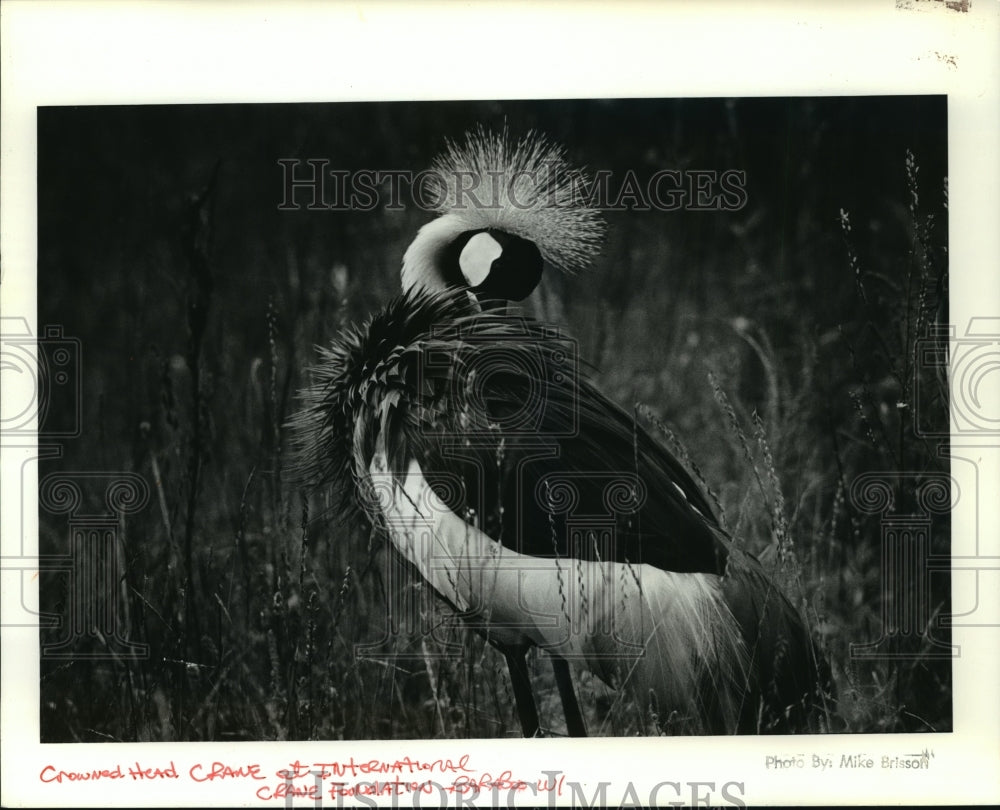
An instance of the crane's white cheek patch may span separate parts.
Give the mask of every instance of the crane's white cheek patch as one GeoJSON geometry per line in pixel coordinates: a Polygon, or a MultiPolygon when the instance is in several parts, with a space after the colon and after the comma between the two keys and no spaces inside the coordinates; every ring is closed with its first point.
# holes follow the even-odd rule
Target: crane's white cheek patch
{"type": "Polygon", "coordinates": [[[478,287],[488,276],[493,262],[502,255],[503,250],[501,246],[492,236],[485,232],[474,235],[468,242],[461,252],[459,259],[459,265],[462,273],[470,287],[478,287]]]}

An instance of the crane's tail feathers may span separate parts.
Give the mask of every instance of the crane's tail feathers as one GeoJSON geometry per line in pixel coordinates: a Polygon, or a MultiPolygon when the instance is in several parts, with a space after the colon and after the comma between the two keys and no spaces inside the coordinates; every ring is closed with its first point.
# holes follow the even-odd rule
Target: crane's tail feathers
{"type": "Polygon", "coordinates": [[[587,266],[599,250],[605,227],[599,212],[589,205],[588,179],[584,171],[569,167],[563,150],[533,131],[515,143],[505,127],[500,133],[491,132],[480,125],[468,134],[462,145],[449,141],[445,153],[436,159],[430,171],[438,187],[438,214],[454,216],[463,223],[463,230],[494,229],[511,233],[535,243],[545,260],[564,271],[573,271],[587,266]]]}
{"type": "Polygon", "coordinates": [[[628,690],[663,733],[728,734],[738,731],[742,697],[741,686],[749,677],[750,660],[740,627],[724,601],[718,576],[707,574],[680,574],[645,565],[636,567],[635,588],[628,582],[619,584],[620,596],[613,614],[613,633],[605,635],[594,634],[591,666],[608,684],[628,690]]]}
{"type": "Polygon", "coordinates": [[[639,599],[624,599],[614,614],[615,632],[594,649],[598,653],[607,651],[606,662],[594,661],[590,666],[610,685],[627,688],[646,711],[655,714],[661,732],[676,734],[788,733],[825,730],[832,713],[832,686],[828,665],[816,649],[796,610],[750,557],[740,554],[724,577],[707,574],[679,574],[642,565],[639,599]],[[641,647],[641,655],[623,655],[633,647],[641,647]]]}
{"type": "Polygon", "coordinates": [[[815,644],[799,613],[756,561],[747,555],[731,553],[727,574],[721,580],[726,602],[740,626],[750,657],[750,676],[745,684],[740,726],[743,733],[782,733],[824,730],[833,713],[834,689],[829,665],[815,644]]]}

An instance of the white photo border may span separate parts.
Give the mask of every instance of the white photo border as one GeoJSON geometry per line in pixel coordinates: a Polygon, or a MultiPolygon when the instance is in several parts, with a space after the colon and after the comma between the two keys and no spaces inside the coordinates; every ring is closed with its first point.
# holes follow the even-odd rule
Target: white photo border
{"type": "MultiPolygon", "coordinates": [[[[1000,6],[995,0],[807,4],[665,3],[493,4],[403,3],[35,2],[12,0],[1,8],[2,103],[0,236],[3,257],[0,315],[23,319],[35,335],[36,290],[36,109],[44,105],[386,100],[923,94],[948,95],[951,323],[962,329],[975,317],[996,317],[1000,304],[1000,6]],[[518,43],[505,62],[481,44],[492,40],[518,43]]],[[[977,803],[1000,802],[1000,644],[1000,572],[978,572],[980,626],[954,627],[952,641],[962,649],[954,668],[954,732],[930,735],[836,735],[796,738],[445,741],[227,744],[39,745],[39,636],[36,628],[5,625],[2,638],[3,806],[267,806],[242,779],[219,781],[43,783],[38,776],[46,764],[82,771],[136,761],[186,772],[197,763],[259,764],[270,772],[295,760],[469,757],[483,770],[535,776],[555,770],[580,783],[586,802],[604,793],[610,803],[646,804],[655,785],[678,783],[653,795],[661,801],[763,804],[977,803]],[[767,769],[765,756],[900,755],[929,748],[935,753],[929,769],[909,771],[859,770],[767,769]]],[[[28,443],[3,440],[2,455],[3,615],[16,615],[30,599],[30,558],[37,553],[37,511],[29,466],[33,451],[28,443]]],[[[978,459],[978,500],[963,499],[953,517],[954,554],[960,555],[978,525],[979,555],[1000,556],[1000,439],[954,435],[951,452],[978,459]]],[[[989,412],[1000,415],[995,371],[982,392],[989,412]]],[[[0,394],[5,409],[17,402],[17,382],[7,374],[0,394]]],[[[529,793],[513,799],[519,805],[547,802],[529,793]]],[[[953,589],[968,584],[953,573],[953,589]]]]}

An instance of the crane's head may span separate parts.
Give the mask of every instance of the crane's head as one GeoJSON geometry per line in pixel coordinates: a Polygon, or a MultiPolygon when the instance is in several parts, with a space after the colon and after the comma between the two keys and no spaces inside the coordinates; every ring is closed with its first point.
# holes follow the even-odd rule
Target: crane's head
{"type": "Polygon", "coordinates": [[[505,130],[497,135],[480,128],[469,134],[464,145],[449,144],[445,153],[435,161],[429,174],[439,216],[422,228],[404,254],[401,278],[404,292],[421,288],[433,292],[455,287],[470,291],[478,301],[522,301],[537,287],[546,264],[569,273],[588,265],[599,248],[605,227],[598,211],[586,204],[585,174],[566,165],[562,150],[533,133],[513,144],[505,130]]]}

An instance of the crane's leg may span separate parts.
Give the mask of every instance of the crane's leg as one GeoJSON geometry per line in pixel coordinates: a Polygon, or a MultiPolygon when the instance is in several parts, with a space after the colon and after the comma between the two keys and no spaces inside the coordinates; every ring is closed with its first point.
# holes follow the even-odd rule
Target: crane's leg
{"type": "Polygon", "coordinates": [[[527,652],[526,648],[504,648],[503,653],[507,662],[512,684],[517,712],[522,728],[523,735],[527,738],[540,736],[540,725],[529,676],[526,658],[527,652]]]}
{"type": "Polygon", "coordinates": [[[553,655],[551,659],[556,682],[559,690],[567,725],[567,734],[572,737],[587,737],[587,732],[583,717],[576,697],[570,668],[568,662],[563,658],[553,655]]]}

